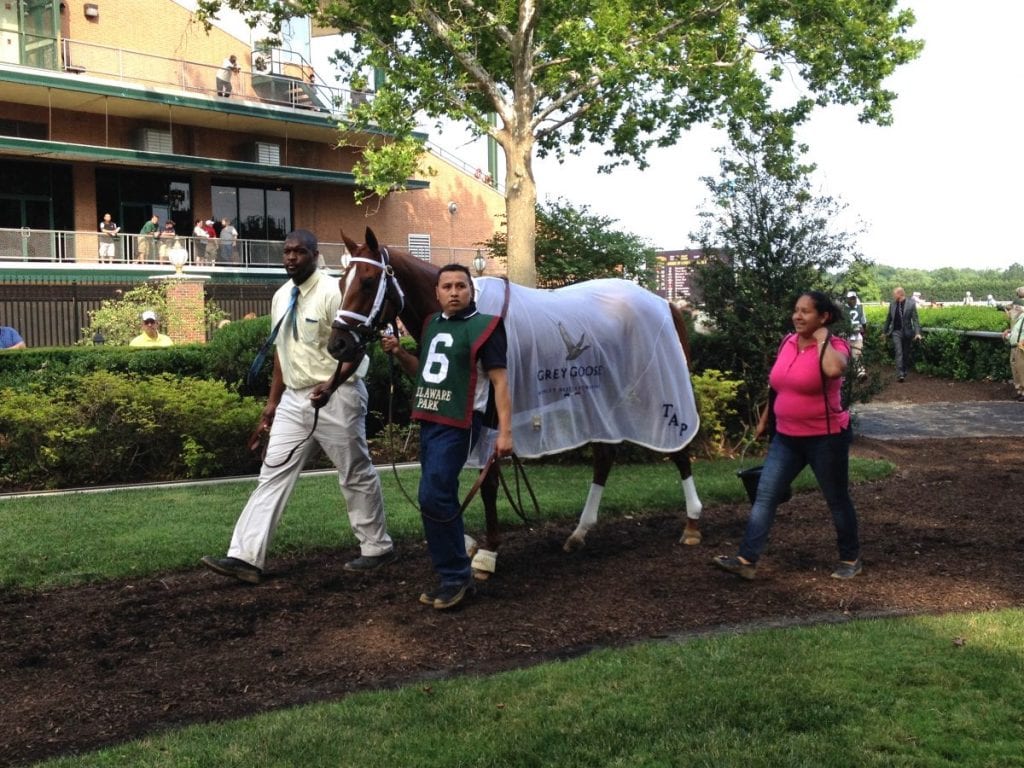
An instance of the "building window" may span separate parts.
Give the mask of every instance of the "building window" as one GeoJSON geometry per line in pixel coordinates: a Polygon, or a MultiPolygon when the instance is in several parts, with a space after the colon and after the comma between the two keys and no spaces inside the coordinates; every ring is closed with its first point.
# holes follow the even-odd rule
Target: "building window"
{"type": "Polygon", "coordinates": [[[408,234],[408,249],[413,256],[429,263],[431,260],[431,236],[428,234],[408,234]]]}

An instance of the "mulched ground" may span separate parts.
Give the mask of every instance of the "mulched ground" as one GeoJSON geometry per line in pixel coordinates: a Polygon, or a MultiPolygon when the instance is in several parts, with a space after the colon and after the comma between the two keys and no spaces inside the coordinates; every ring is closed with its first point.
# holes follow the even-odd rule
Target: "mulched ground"
{"type": "MultiPolygon", "coordinates": [[[[604,522],[590,534],[586,550],[567,556],[560,548],[571,527],[565,524],[509,534],[499,560],[499,573],[461,610],[445,614],[417,604],[417,594],[432,579],[423,547],[406,545],[398,562],[377,576],[346,575],[340,566],[353,552],[331,552],[294,560],[272,558],[270,578],[258,588],[231,582],[198,568],[144,579],[44,592],[0,591],[0,766],[20,765],[49,756],[77,753],[191,723],[212,721],[454,674],[483,674],[642,640],[748,627],[914,613],[987,610],[1023,604],[1024,578],[1018,562],[1024,543],[1016,500],[1024,496],[1019,460],[1001,438],[881,442],[859,439],[854,453],[891,460],[899,469],[890,479],[854,489],[861,522],[865,572],[849,584],[828,578],[835,557],[834,533],[818,493],[801,494],[782,508],[756,582],[744,582],[710,566],[713,554],[734,552],[748,513],[747,504],[706,507],[702,546],[679,546],[679,520],[665,515],[604,522]]],[[[891,385],[879,399],[929,401],[1007,398],[1006,384],[950,384],[912,375],[904,385],[891,385]]]]}

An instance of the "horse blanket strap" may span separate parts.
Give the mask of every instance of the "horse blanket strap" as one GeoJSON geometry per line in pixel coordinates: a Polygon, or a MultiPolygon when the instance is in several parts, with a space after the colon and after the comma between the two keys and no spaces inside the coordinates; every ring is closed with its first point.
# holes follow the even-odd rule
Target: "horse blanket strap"
{"type": "MultiPolygon", "coordinates": [[[[477,308],[483,313],[503,316],[508,340],[508,374],[512,403],[512,431],[516,454],[522,458],[535,458],[568,450],[594,441],[612,443],[628,441],[662,452],[674,452],[688,445],[698,430],[699,418],[686,362],[667,300],[628,281],[616,279],[594,280],[554,290],[531,290],[494,277],[477,278],[477,308]]],[[[493,449],[484,429],[470,466],[482,466],[493,449]]]]}

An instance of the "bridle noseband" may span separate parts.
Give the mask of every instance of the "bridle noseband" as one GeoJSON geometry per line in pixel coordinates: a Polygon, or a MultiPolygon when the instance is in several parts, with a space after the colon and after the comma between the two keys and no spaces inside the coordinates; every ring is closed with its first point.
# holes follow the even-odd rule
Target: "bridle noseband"
{"type": "Polygon", "coordinates": [[[374,300],[369,313],[365,315],[340,308],[332,325],[336,329],[348,332],[352,337],[357,352],[364,352],[367,346],[377,338],[379,332],[388,322],[383,317],[383,306],[390,297],[393,304],[397,305],[396,316],[402,312],[405,302],[404,294],[391,266],[389,253],[385,246],[378,251],[379,260],[354,256],[349,259],[349,265],[357,263],[365,263],[380,269],[382,273],[374,300]]]}

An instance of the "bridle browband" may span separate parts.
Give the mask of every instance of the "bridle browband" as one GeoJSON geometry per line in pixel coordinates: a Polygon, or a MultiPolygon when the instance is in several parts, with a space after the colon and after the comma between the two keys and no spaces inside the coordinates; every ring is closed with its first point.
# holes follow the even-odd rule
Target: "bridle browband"
{"type": "Polygon", "coordinates": [[[386,247],[382,247],[378,250],[379,260],[354,256],[349,259],[349,265],[356,263],[365,263],[380,269],[382,273],[374,300],[369,313],[365,315],[339,308],[333,327],[346,331],[352,336],[355,343],[356,350],[362,352],[377,337],[378,333],[387,323],[382,317],[383,307],[389,296],[394,296],[394,302],[397,306],[396,317],[403,311],[405,303],[404,294],[390,263],[390,256],[386,247]]]}

